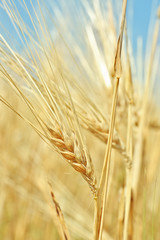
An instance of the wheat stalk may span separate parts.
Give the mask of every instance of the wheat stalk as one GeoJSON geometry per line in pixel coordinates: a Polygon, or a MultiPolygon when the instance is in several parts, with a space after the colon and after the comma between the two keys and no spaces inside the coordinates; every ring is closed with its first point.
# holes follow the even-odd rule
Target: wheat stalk
{"type": "Polygon", "coordinates": [[[102,173],[96,201],[96,205],[97,211],[95,217],[95,234],[94,239],[97,240],[101,240],[102,238],[103,225],[104,213],[106,198],[106,197],[108,193],[108,182],[110,169],[111,153],[113,134],[115,122],[116,108],[118,93],[119,82],[121,75],[121,70],[122,72],[121,65],[121,57],[122,43],[124,26],[126,10],[127,2],[127,0],[123,0],[122,16],[120,34],[118,39],[114,65],[115,73],[115,85],[114,90],[112,107],[111,118],[109,136],[109,140],[107,146],[104,162],[102,173]]]}

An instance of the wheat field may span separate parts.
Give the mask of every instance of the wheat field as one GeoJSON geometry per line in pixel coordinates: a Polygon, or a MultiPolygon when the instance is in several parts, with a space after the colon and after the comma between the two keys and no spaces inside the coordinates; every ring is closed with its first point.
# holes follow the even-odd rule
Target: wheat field
{"type": "Polygon", "coordinates": [[[137,52],[135,53],[130,35],[132,31],[129,19],[126,15],[129,0],[118,1],[102,0],[55,1],[31,0],[0,0],[0,6],[5,19],[9,18],[9,22],[1,23],[0,44],[0,174],[0,239],[7,240],[48,240],[53,239],[74,240],[160,240],[160,234],[160,146],[160,108],[158,91],[159,87],[160,37],[160,8],[156,9],[155,19],[150,26],[145,54],[143,54],[143,43],[141,38],[137,39],[137,52]]]}

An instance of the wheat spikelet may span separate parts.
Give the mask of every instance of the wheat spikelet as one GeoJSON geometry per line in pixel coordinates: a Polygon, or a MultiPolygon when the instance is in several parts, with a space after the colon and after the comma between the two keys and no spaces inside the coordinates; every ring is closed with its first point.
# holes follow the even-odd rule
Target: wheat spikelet
{"type": "MultiPolygon", "coordinates": [[[[43,129],[39,129],[29,122],[30,124],[38,133],[44,140],[48,142],[51,147],[52,147],[64,157],[75,170],[82,174],[82,175],[86,181],[87,181],[93,192],[94,194],[96,191],[95,183],[96,185],[96,183],[93,170],[93,165],[92,167],[90,156],[88,155],[89,159],[87,163],[87,159],[85,151],[83,148],[80,148],[78,140],[76,137],[75,133],[73,130],[67,131],[69,132],[69,135],[62,130],[64,128],[54,119],[52,119],[52,123],[53,127],[47,126],[47,125],[43,119],[37,114],[36,116],[37,120],[42,128],[43,129]]],[[[11,82],[13,78],[11,78],[8,73],[5,77],[6,72],[4,68],[3,69],[3,77],[4,77],[11,82]]],[[[1,101],[2,101],[11,108],[12,108],[10,104],[8,103],[1,97],[1,101]]],[[[29,103],[28,105],[33,113],[34,110],[35,111],[34,107],[29,103]]],[[[20,92],[21,96],[27,101],[25,97],[23,95],[21,91],[20,92]]],[[[21,118],[25,119],[21,114],[17,113],[21,118]]]]}

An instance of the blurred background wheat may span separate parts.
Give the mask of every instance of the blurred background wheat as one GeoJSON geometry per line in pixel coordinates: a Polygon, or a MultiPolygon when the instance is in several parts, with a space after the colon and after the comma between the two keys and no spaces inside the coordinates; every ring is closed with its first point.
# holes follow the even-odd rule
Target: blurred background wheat
{"type": "Polygon", "coordinates": [[[10,22],[1,22],[0,47],[0,157],[0,238],[5,240],[12,239],[18,240],[27,239],[42,240],[49,239],[111,239],[138,240],[145,239],[159,240],[160,234],[159,226],[160,222],[160,123],[159,82],[160,42],[159,25],[160,9],[156,14],[157,8],[155,3],[149,31],[149,38],[146,44],[146,52],[143,54],[144,46],[142,40],[138,37],[137,44],[137,53],[131,37],[132,32],[129,15],[129,5],[127,9],[127,21],[123,23],[125,1],[92,1],[24,1],[1,0],[1,8],[2,14],[6,13],[10,22]],[[119,82],[117,102],[115,95],[116,78],[119,82]],[[104,211],[104,220],[101,216],[101,206],[104,211]],[[121,37],[123,37],[123,45],[121,53],[121,37]],[[103,236],[100,232],[102,222],[103,236]],[[114,99],[116,111],[114,112],[114,99]]]}

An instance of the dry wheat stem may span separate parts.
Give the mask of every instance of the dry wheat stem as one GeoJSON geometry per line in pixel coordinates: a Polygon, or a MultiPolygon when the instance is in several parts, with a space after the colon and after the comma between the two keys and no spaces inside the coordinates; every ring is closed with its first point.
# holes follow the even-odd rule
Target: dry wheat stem
{"type": "Polygon", "coordinates": [[[108,184],[110,167],[111,155],[112,144],[114,129],[116,113],[116,106],[117,102],[118,94],[119,81],[122,73],[121,64],[121,56],[122,44],[124,27],[126,10],[127,2],[127,0],[123,0],[122,12],[122,16],[120,32],[117,44],[117,46],[114,65],[115,77],[115,84],[113,98],[111,113],[111,117],[109,131],[109,136],[106,151],[101,177],[96,200],[95,206],[97,211],[96,210],[95,217],[95,228],[94,239],[97,240],[101,240],[102,236],[103,229],[104,213],[105,207],[106,197],[108,193],[108,184]]]}
{"type": "Polygon", "coordinates": [[[117,98],[117,94],[119,83],[119,78],[116,79],[116,80],[114,93],[113,98],[112,110],[110,128],[109,138],[108,140],[106,152],[104,162],[105,163],[103,167],[100,183],[100,185],[98,189],[97,195],[95,199],[95,228],[94,239],[97,240],[101,240],[102,237],[103,227],[104,212],[105,206],[106,196],[108,193],[108,183],[110,166],[111,150],[112,140],[113,136],[113,132],[115,120],[115,115],[117,98]]]}

